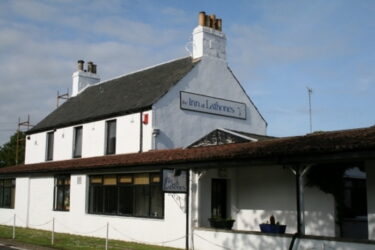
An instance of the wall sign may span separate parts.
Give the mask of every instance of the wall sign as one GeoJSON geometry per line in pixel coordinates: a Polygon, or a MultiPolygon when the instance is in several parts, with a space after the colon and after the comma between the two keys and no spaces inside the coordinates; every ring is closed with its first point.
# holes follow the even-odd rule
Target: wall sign
{"type": "Polygon", "coordinates": [[[164,192],[175,193],[186,193],[187,191],[187,171],[185,170],[167,169],[163,169],[163,190],[164,192]]]}
{"type": "Polygon", "coordinates": [[[181,91],[180,94],[180,107],[181,109],[212,114],[230,117],[241,119],[246,119],[246,104],[229,100],[218,98],[197,94],[181,91]]]}

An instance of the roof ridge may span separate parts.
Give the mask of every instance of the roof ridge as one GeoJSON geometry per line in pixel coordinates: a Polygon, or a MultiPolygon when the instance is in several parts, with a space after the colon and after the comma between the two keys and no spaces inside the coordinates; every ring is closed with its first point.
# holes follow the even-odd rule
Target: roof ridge
{"type": "Polygon", "coordinates": [[[119,79],[125,77],[151,69],[164,65],[169,63],[173,63],[173,62],[189,58],[191,56],[185,56],[187,57],[183,57],[175,59],[174,59],[160,63],[150,66],[145,67],[141,69],[126,73],[122,75],[105,80],[107,81],[102,81],[90,86],[90,87],[97,86],[101,84],[119,79]]]}

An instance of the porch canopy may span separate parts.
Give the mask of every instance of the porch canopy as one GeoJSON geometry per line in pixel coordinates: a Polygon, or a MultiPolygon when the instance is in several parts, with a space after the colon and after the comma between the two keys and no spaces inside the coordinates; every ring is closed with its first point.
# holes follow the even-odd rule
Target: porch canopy
{"type": "Polygon", "coordinates": [[[46,173],[79,172],[86,173],[95,171],[117,171],[143,169],[158,169],[162,167],[190,169],[211,168],[219,168],[243,165],[247,166],[276,164],[281,165],[303,165],[336,162],[361,161],[375,159],[375,126],[365,128],[326,132],[317,132],[301,136],[278,138],[260,141],[193,148],[183,148],[164,150],[153,150],[148,152],[114,155],[58,161],[19,165],[0,168],[0,175],[15,176],[46,173]]]}

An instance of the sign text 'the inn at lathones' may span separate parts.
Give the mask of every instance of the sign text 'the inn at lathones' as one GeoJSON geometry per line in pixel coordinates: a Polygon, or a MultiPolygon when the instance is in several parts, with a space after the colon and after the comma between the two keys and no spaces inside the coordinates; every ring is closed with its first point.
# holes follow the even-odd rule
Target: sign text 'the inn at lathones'
{"type": "Polygon", "coordinates": [[[224,116],[232,117],[240,119],[246,119],[246,105],[243,103],[213,97],[202,95],[186,92],[180,91],[180,105],[181,109],[212,114],[224,116]]]}

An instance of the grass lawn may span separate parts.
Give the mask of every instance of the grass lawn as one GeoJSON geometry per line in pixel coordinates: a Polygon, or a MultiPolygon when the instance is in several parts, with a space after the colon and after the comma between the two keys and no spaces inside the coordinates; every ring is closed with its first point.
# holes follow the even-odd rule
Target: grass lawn
{"type": "MultiPolygon", "coordinates": [[[[105,249],[105,239],[100,238],[88,237],[81,236],[69,234],[59,233],[54,233],[54,246],[51,245],[51,231],[37,230],[33,229],[16,227],[16,237],[14,241],[19,242],[48,247],[59,249],[73,250],[76,249],[82,250],[99,249],[105,249]]],[[[172,248],[148,245],[141,244],[129,242],[120,241],[116,240],[109,240],[108,248],[113,250],[117,249],[128,250],[169,250],[177,248],[172,248]]],[[[12,227],[0,225],[0,238],[8,239],[12,239],[12,227]]]]}

